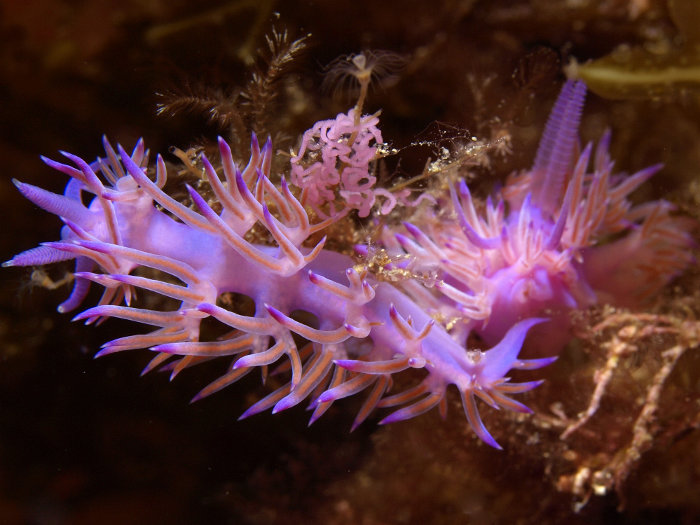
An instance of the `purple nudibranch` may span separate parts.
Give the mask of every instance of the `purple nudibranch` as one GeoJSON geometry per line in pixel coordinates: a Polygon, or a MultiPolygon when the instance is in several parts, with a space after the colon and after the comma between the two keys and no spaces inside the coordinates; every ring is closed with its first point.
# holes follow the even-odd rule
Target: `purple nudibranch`
{"type": "MultiPolygon", "coordinates": [[[[42,159],[71,178],[62,196],[15,180],[21,194],[64,221],[60,242],[49,242],[15,256],[3,266],[32,266],[76,259],[74,290],[58,310],[65,313],[80,306],[92,282],[105,288],[99,303],[74,317],[89,324],[112,316],[156,327],[150,333],[125,336],[106,343],[97,355],[147,348],[155,354],[145,370],[164,369],[175,375],[186,368],[222,356],[232,360],[228,371],[194,396],[196,401],[230,385],[253,369],[288,359],[289,382],[250,407],[241,418],[272,408],[273,414],[309,399],[313,423],[336,401],[364,390],[370,391],[353,424],[353,429],[378,408],[397,407],[381,424],[412,418],[437,406],[445,414],[447,386],[454,385],[460,394],[467,419],[477,436],[492,447],[501,448],[479,418],[477,398],[493,408],[529,412],[527,407],[510,396],[536,388],[542,381],[510,382],[510,370],[533,370],[550,364],[556,357],[520,358],[527,333],[537,324],[544,355],[555,354],[568,336],[568,312],[602,302],[630,305],[657,290],[690,264],[688,222],[671,215],[671,206],[663,200],[634,206],[626,197],[659,169],[657,165],[632,175],[615,174],[607,151],[609,132],[594,149],[590,143],[579,152],[578,129],[585,93],[583,83],[567,81],[547,124],[532,170],[511,175],[496,202],[476,203],[463,181],[449,181],[449,193],[440,197],[454,207],[450,216],[428,206],[420,223],[383,228],[378,246],[391,260],[385,267],[401,277],[385,281],[372,274],[368,263],[375,247],[357,246],[360,260],[324,248],[325,240],[306,242],[354,209],[368,215],[376,190],[363,185],[361,194],[348,190],[356,181],[345,178],[341,195],[350,199],[345,206],[336,202],[319,214],[323,200],[310,201],[316,215],[327,219],[312,225],[308,197],[317,168],[304,170],[302,153],[292,158],[297,180],[303,173],[305,188],[269,177],[273,150],[269,139],[261,148],[253,135],[249,164],[238,170],[226,141],[218,140],[223,180],[206,157],[200,158],[220,213],[195,188],[186,187],[196,209],[192,210],[163,192],[167,177],[165,161],[158,155],[153,169],[141,140],[130,154],[104,140],[106,157],[89,164],[78,157],[62,153],[73,165],[42,159]],[[180,303],[175,310],[147,310],[131,303],[135,290],[167,297],[180,303]],[[409,368],[425,370],[423,381],[403,392],[392,393],[392,376],[409,368]],[[256,310],[251,316],[217,304],[218,297],[231,292],[251,298],[256,310]],[[229,334],[214,341],[200,338],[201,320],[210,317],[230,328],[229,334]],[[262,245],[251,242],[249,232],[259,224],[274,242],[262,245]],[[489,350],[466,348],[469,335],[479,336],[489,350]],[[313,326],[290,316],[300,310],[316,318],[313,326]],[[83,205],[83,193],[92,197],[88,206],[83,205]]],[[[341,113],[335,120],[322,121],[326,148],[337,148],[356,170],[371,163],[375,150],[371,140],[381,140],[377,117],[357,119],[362,143],[349,144],[354,121],[341,113]],[[334,123],[342,121],[342,131],[333,134],[334,123]]],[[[335,159],[324,168],[324,198],[332,200],[335,159]]]]}

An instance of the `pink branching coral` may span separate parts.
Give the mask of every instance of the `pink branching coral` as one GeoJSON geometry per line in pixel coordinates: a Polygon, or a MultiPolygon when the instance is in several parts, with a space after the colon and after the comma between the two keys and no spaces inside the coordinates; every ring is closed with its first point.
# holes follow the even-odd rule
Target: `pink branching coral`
{"type": "MultiPolygon", "coordinates": [[[[194,399],[203,398],[238,380],[256,367],[266,368],[286,357],[289,381],[249,408],[243,418],[270,408],[276,413],[309,399],[313,422],[335,401],[369,388],[369,393],[352,427],[359,425],[377,408],[397,407],[381,423],[405,420],[437,407],[445,414],[447,386],[455,385],[461,396],[467,420],[478,436],[491,446],[499,447],[480,419],[476,398],[490,406],[528,413],[528,408],[510,396],[535,388],[541,381],[510,382],[511,369],[531,370],[550,364],[556,357],[522,359],[518,354],[532,326],[558,334],[562,329],[545,319],[619,294],[622,302],[636,294],[630,279],[648,275],[643,293],[657,289],[689,263],[686,223],[669,215],[670,205],[661,201],[633,207],[626,197],[658,168],[654,167],[628,177],[613,174],[605,137],[598,146],[590,170],[591,145],[576,158],[578,123],[585,91],[583,84],[568,82],[556,104],[532,171],[511,177],[498,203],[486,202],[482,213],[462,181],[446,200],[455,209],[452,217],[429,211],[421,223],[404,225],[409,235],[386,228],[380,244],[403,274],[395,283],[378,279],[370,271],[370,259],[359,261],[324,248],[325,239],[309,245],[309,238],[333,221],[312,224],[304,204],[335,219],[350,208],[368,216],[377,193],[369,166],[381,141],[377,117],[350,113],[317,124],[304,135],[299,153],[291,160],[291,185],[282,177],[278,185],[270,180],[271,142],[260,148],[253,136],[250,161],[242,171],[235,165],[228,144],[218,140],[223,181],[208,159],[201,157],[211,190],[222,208],[218,213],[194,188],[187,188],[197,212],[165,194],[166,166],[160,155],[151,169],[141,141],[130,155],[119,146],[117,154],[105,140],[106,157],[89,164],[75,156],[64,153],[73,166],[46,159],[47,164],[71,177],[63,196],[17,181],[22,195],[63,220],[62,238],[16,256],[5,266],[29,266],[76,259],[76,287],[59,309],[62,313],[79,307],[93,281],[106,289],[98,304],[74,317],[89,323],[112,317],[157,327],[149,333],[125,336],[105,344],[98,356],[133,349],[149,349],[155,355],[145,370],[164,369],[175,375],[187,368],[220,356],[231,361],[228,371],[203,389],[194,399]],[[134,290],[174,299],[179,305],[173,310],[148,310],[131,303],[134,290]],[[409,368],[425,370],[423,380],[403,392],[391,392],[393,375],[409,368]],[[221,295],[232,292],[252,298],[254,314],[216,304],[221,295]],[[199,326],[210,317],[231,330],[216,340],[203,339],[199,326]],[[270,245],[251,242],[251,230],[261,226],[273,241],[270,245]],[[474,332],[492,348],[485,350],[467,347],[467,339],[474,332]],[[316,319],[309,324],[292,315],[301,310],[316,319]],[[345,209],[334,208],[338,196],[345,200],[345,209]],[[83,205],[83,194],[94,195],[88,206],[83,205]]],[[[370,256],[367,246],[358,250],[370,256]]]]}

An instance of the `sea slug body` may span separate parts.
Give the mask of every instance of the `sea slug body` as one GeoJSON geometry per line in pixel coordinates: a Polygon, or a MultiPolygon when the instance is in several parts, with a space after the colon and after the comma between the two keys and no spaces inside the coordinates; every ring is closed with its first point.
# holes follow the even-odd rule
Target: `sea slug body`
{"type": "MultiPolygon", "coordinates": [[[[377,279],[363,262],[325,248],[325,239],[309,242],[352,208],[367,216],[373,203],[370,173],[359,194],[342,190],[349,210],[332,210],[322,222],[312,224],[299,189],[313,190],[313,170],[292,166],[292,182],[304,180],[305,187],[271,179],[272,146],[268,140],[261,148],[253,135],[249,164],[239,170],[225,141],[219,138],[220,172],[203,156],[204,173],[220,209],[188,185],[193,210],[163,192],[168,173],[162,156],[150,168],[142,141],[130,153],[104,140],[106,156],[90,164],[64,152],[71,165],[44,159],[47,164],[71,177],[63,196],[17,181],[21,194],[64,221],[60,242],[49,242],[14,257],[5,266],[31,266],[76,259],[75,285],[71,296],[58,307],[63,313],[81,305],[92,282],[105,287],[99,303],[74,317],[89,324],[112,316],[155,327],[150,333],[125,336],[105,344],[98,356],[133,349],[149,349],[155,355],[145,370],[167,369],[174,375],[186,368],[221,356],[231,359],[230,369],[195,396],[198,400],[233,383],[256,367],[266,368],[286,357],[290,380],[248,409],[242,418],[269,409],[276,413],[310,399],[313,423],[337,400],[368,389],[369,393],[354,422],[353,429],[378,408],[397,407],[381,423],[406,420],[437,406],[446,411],[446,389],[453,384],[460,393],[468,423],[485,443],[500,448],[479,417],[476,397],[491,407],[526,412],[530,410],[510,396],[535,388],[541,381],[511,382],[508,373],[514,369],[532,370],[550,364],[556,357],[521,359],[520,350],[531,327],[550,328],[547,318],[617,296],[623,304],[638,295],[628,282],[646,272],[647,292],[657,289],[690,263],[690,237],[665,201],[632,206],[626,197],[659,168],[653,167],[628,177],[613,175],[605,135],[594,152],[590,144],[575,158],[585,85],[568,81],[553,111],[532,170],[511,177],[496,204],[489,200],[482,215],[464,182],[452,181],[447,201],[455,208],[452,220],[444,221],[429,213],[423,223],[384,228],[379,246],[392,256],[402,257],[407,274],[419,275],[429,267],[436,277],[431,283],[409,278],[393,283],[377,279]],[[176,300],[177,309],[149,310],[131,304],[135,290],[176,300]],[[424,369],[425,379],[406,391],[390,394],[393,375],[409,368],[424,369]],[[226,336],[213,340],[202,339],[199,329],[204,318],[213,318],[231,330],[226,336]],[[246,295],[255,305],[253,314],[216,304],[227,293],[246,295]],[[261,226],[273,242],[256,245],[248,234],[261,226]],[[490,349],[467,349],[469,334],[477,334],[490,349]],[[316,321],[295,317],[294,312],[306,312],[316,321]],[[597,245],[611,233],[616,240],[597,245]],[[86,207],[83,193],[93,197],[86,207]]],[[[371,134],[332,132],[336,121],[323,121],[325,147],[339,149],[358,166],[369,166],[370,140],[381,141],[377,117],[348,120],[350,113],[337,115],[337,123],[371,126],[371,134]],[[344,139],[362,136],[357,153],[344,139]]],[[[312,205],[323,206],[320,197],[312,205]]]]}

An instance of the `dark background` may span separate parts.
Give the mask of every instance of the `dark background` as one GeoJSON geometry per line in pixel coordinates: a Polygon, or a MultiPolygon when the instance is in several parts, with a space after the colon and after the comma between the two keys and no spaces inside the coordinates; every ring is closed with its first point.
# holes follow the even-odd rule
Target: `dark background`
{"type": "MultiPolygon", "coordinates": [[[[512,434],[522,444],[498,453],[476,442],[453,405],[445,423],[435,413],[382,429],[373,418],[350,435],[349,430],[358,402],[340,403],[308,430],[303,408],[236,423],[237,416],[266,392],[255,375],[205,401],[189,406],[188,401],[211,377],[210,370],[189,370],[171,384],[163,373],[138,378],[149,357],[144,351],[96,360],[90,358],[103,342],[124,334],[118,320],[88,328],[54,311],[68,289],[49,290],[30,284],[31,269],[10,269],[0,272],[0,522],[9,524],[302,523],[368,524],[409,523],[689,523],[698,518],[699,444],[697,428],[667,446],[654,448],[626,483],[626,509],[618,513],[619,495],[595,496],[576,515],[572,510],[577,498],[558,487],[545,442],[557,434],[538,433],[539,447],[521,433],[512,434]]],[[[564,78],[560,69],[572,57],[582,60],[604,56],[620,44],[679,43],[665,1],[444,1],[324,2],[45,0],[23,3],[5,0],[0,1],[0,201],[0,258],[5,259],[40,242],[58,239],[59,221],[22,199],[10,181],[15,178],[61,192],[66,177],[41,164],[40,153],[56,159],[61,149],[91,160],[101,152],[101,134],[130,147],[141,135],[154,153],[205,142],[229,132],[196,112],[156,116],[157,93],[217,91],[232,93],[250,79],[250,64],[273,26],[296,38],[310,33],[308,50],[289,73],[299,95],[293,108],[289,92],[281,97],[280,118],[284,120],[288,146],[317,119],[331,117],[353,103],[321,91],[323,66],[338,56],[366,49],[389,49],[410,58],[397,84],[371,94],[366,111],[381,109],[384,138],[403,150],[399,161],[389,161],[392,170],[410,175],[419,173],[433,150],[408,146],[417,138],[435,139],[435,129],[465,130],[483,138],[504,130],[512,137],[513,154],[478,172],[477,186],[490,187],[512,170],[529,167],[545,118],[564,78]]],[[[614,132],[613,155],[621,168],[634,170],[662,160],[667,169],[641,192],[674,200],[687,212],[696,215],[700,130],[697,94],[658,99],[611,101],[590,95],[582,132],[590,140],[610,125],[614,132]]],[[[560,377],[575,360],[548,371],[548,381],[568,389],[569,414],[585,406],[586,398],[560,377]]],[[[546,411],[563,391],[535,391],[527,403],[546,411]]],[[[501,437],[513,428],[489,415],[501,437]]],[[[682,364],[698,371],[696,350],[682,364]]],[[[697,400],[697,387],[686,394],[697,400]]],[[[566,464],[575,470],[576,456],[566,464]]]]}

